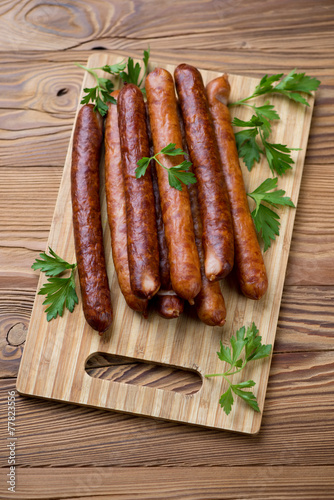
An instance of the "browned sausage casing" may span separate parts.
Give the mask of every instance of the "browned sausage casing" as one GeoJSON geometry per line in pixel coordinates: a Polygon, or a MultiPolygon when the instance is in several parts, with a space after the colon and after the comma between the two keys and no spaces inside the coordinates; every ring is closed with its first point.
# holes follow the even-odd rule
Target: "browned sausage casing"
{"type": "MultiPolygon", "coordinates": [[[[168,251],[162,215],[157,175],[155,162],[153,160],[150,166],[151,168],[152,180],[155,203],[155,208],[157,227],[159,255],[159,264],[161,287],[155,298],[155,307],[159,315],[167,319],[177,318],[184,311],[184,299],[176,295],[172,288],[170,277],[170,267],[168,257],[168,251]]],[[[146,110],[147,128],[150,150],[150,157],[154,156],[154,150],[148,111],[148,106],[146,101],[146,110]]]]}
{"type": "Polygon", "coordinates": [[[89,104],[82,107],[77,118],[73,141],[71,177],[71,188],[75,247],[83,306],[84,315],[89,325],[94,329],[101,333],[108,329],[112,321],[112,308],[104,253],[99,192],[99,165],[101,145],[103,136],[103,122],[99,113],[94,112],[93,105],[89,104]]]}
{"type": "Polygon", "coordinates": [[[186,64],[180,64],[175,71],[175,80],[185,126],[186,138],[194,173],[196,177],[203,230],[203,242],[205,273],[210,281],[224,278],[232,269],[234,260],[233,228],[228,198],[224,181],[217,143],[212,122],[209,111],[205,90],[200,72],[195,68],[186,64]]]}
{"type": "MultiPolygon", "coordinates": [[[[204,255],[202,241],[202,235],[203,231],[198,200],[197,184],[189,186],[189,191],[196,243],[200,260],[202,283],[202,287],[200,292],[195,299],[195,304],[198,317],[201,321],[210,326],[223,326],[225,323],[226,313],[225,302],[221,290],[220,285],[218,281],[210,282],[205,275],[204,264],[204,255]]],[[[186,142],[184,126],[181,115],[179,111],[179,119],[182,137],[183,150],[188,153],[186,142]]]]}
{"type": "Polygon", "coordinates": [[[138,160],[149,155],[149,148],[145,117],[145,107],[142,94],[138,87],[132,84],[127,84],[120,91],[117,102],[122,161],[126,200],[128,257],[129,263],[131,288],[138,297],[150,299],[159,289],[160,285],[159,272],[159,257],[152,182],[150,170],[142,177],[137,179],[135,173],[138,160]]]}
{"type": "Polygon", "coordinates": [[[174,291],[170,291],[170,294],[166,295],[158,293],[155,298],[156,304],[156,309],[159,315],[167,319],[174,319],[179,317],[182,313],[184,309],[184,300],[176,295],[174,291]]]}
{"type": "Polygon", "coordinates": [[[202,243],[202,234],[203,232],[199,206],[197,189],[196,185],[190,185],[189,190],[194,226],[196,241],[201,264],[202,286],[200,293],[196,296],[195,301],[196,310],[199,318],[202,322],[210,326],[222,326],[225,324],[226,314],[225,302],[221,290],[219,281],[211,282],[207,279],[204,268],[204,255],[202,243]]]}
{"type": "MultiPolygon", "coordinates": [[[[113,260],[120,288],[125,299],[130,308],[136,311],[141,312],[146,316],[148,301],[135,296],[131,289],[127,245],[127,233],[126,208],[124,182],[122,169],[120,139],[119,134],[117,105],[109,103],[109,108],[105,123],[105,181],[108,218],[111,236],[111,243],[113,260]]],[[[116,100],[120,91],[116,90],[111,94],[116,100]]]]}
{"type": "MultiPolygon", "coordinates": [[[[192,303],[195,296],[199,293],[201,286],[201,279],[198,253],[196,247],[188,192],[185,185],[181,191],[172,188],[169,184],[167,171],[157,164],[157,171],[161,206],[169,259],[171,283],[176,294],[192,303]]],[[[182,147],[182,141],[176,106],[176,100],[172,76],[165,69],[157,68],[147,76],[145,85],[148,103],[151,128],[154,148],[154,152],[157,153],[170,143],[175,143],[177,148],[182,147]]],[[[176,165],[183,161],[183,157],[172,157],[160,155],[159,160],[168,168],[176,165]]]]}
{"type": "MultiPolygon", "coordinates": [[[[168,257],[168,251],[161,208],[157,174],[156,169],[156,165],[154,161],[151,161],[150,165],[151,171],[153,189],[154,197],[158,240],[159,258],[159,267],[161,286],[160,290],[169,290],[172,288],[170,278],[170,267],[168,257]]],[[[150,124],[148,112],[148,106],[146,101],[145,105],[146,111],[146,120],[150,151],[150,157],[154,156],[154,151],[150,124]]]]}
{"type": "Polygon", "coordinates": [[[234,228],[235,248],[235,258],[238,278],[242,292],[247,297],[253,299],[260,299],[266,291],[268,286],[267,276],[262,254],[249,208],[242,173],[239,162],[233,129],[231,123],[230,113],[227,105],[230,92],[230,87],[226,74],[210,82],[207,86],[207,95],[218,143],[226,186],[228,191],[234,228]]]}

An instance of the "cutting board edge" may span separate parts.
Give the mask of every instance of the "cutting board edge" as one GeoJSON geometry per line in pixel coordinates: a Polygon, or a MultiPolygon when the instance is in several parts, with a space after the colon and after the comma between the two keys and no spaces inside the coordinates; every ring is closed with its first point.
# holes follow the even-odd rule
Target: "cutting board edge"
{"type": "MultiPolygon", "coordinates": [[[[162,418],[160,419],[167,420],[185,423],[189,423],[192,425],[199,425],[203,427],[239,432],[247,434],[255,434],[259,432],[261,424],[262,418],[262,414],[260,419],[259,424],[253,432],[246,432],[242,430],[231,429],[226,427],[214,426],[210,426],[202,424],[184,421],[171,418],[162,418]]],[[[65,399],[60,400],[44,396],[37,395],[32,392],[26,392],[20,387],[21,381],[19,371],[18,382],[18,392],[25,395],[30,396],[35,396],[44,399],[53,400],[63,402],[65,399]]],[[[148,415],[145,415],[142,413],[129,412],[125,410],[116,410],[112,408],[105,407],[107,410],[139,415],[151,417],[152,416],[148,415]]],[[[85,403],[80,403],[73,401],[66,401],[72,404],[77,404],[97,408],[101,408],[101,406],[96,406],[85,403]]],[[[73,128],[69,145],[67,156],[70,154],[70,150],[73,134],[73,128]]],[[[88,58],[88,64],[91,59],[96,58],[97,54],[94,54],[88,58]]],[[[79,104],[77,108],[76,116],[81,106],[79,104]]],[[[257,79],[249,77],[243,77],[252,80],[257,80],[257,79]]],[[[240,76],[232,74],[228,76],[235,76],[237,79],[240,76]]],[[[85,83],[85,79],[83,80],[82,89],[83,89],[85,83]]],[[[300,188],[300,182],[298,188],[298,195],[300,188]]],[[[266,386],[268,382],[269,374],[268,374],[266,386]]],[[[211,72],[213,73],[220,74],[217,72],[211,72]]],[[[310,120],[308,129],[309,131],[310,124],[310,120]]],[[[112,55],[112,51],[108,55],[112,55]]],[[[291,242],[291,234],[290,236],[290,244],[291,242]]],[[[307,133],[306,144],[308,137],[307,133]]],[[[152,417],[153,418],[159,418],[161,417],[152,417]]],[[[203,71],[208,71],[207,69],[203,71]]],[[[162,66],[166,66],[165,64],[162,66]]],[[[63,176],[62,181],[63,183],[63,176]]],[[[314,98],[313,101],[314,104],[314,98]]],[[[282,290],[283,293],[283,287],[282,290]]]]}

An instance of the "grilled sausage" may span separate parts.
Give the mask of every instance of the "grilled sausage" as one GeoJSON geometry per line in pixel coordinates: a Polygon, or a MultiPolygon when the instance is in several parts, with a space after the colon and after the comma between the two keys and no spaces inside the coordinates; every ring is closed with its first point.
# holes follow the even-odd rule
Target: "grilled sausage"
{"type": "MultiPolygon", "coordinates": [[[[198,317],[201,321],[210,326],[223,326],[225,323],[226,313],[225,302],[221,290],[220,285],[218,281],[210,282],[205,275],[204,264],[204,255],[202,241],[202,235],[203,231],[198,200],[198,193],[196,184],[188,186],[194,225],[195,238],[199,256],[201,268],[202,286],[200,293],[195,297],[195,304],[198,317]]],[[[181,131],[183,147],[184,151],[188,153],[185,135],[184,125],[182,119],[181,113],[179,110],[179,119],[181,131]]]]}
{"type": "MultiPolygon", "coordinates": [[[[161,287],[159,291],[164,290],[169,290],[172,288],[170,278],[170,267],[168,257],[168,251],[161,208],[157,174],[155,162],[151,161],[150,167],[151,171],[153,189],[155,206],[155,210],[157,229],[159,256],[159,268],[161,287]]],[[[153,143],[148,111],[148,105],[146,101],[145,105],[146,113],[146,121],[150,152],[149,154],[151,158],[154,154],[153,143]]]]}
{"type": "Polygon", "coordinates": [[[249,208],[237,150],[229,111],[227,104],[230,92],[230,87],[226,74],[213,80],[207,86],[207,95],[218,143],[225,181],[229,197],[234,228],[235,248],[235,259],[239,283],[242,292],[246,297],[257,300],[261,298],[267,290],[268,284],[267,276],[262,254],[249,208]]]}
{"type": "Polygon", "coordinates": [[[168,257],[168,251],[165,234],[164,226],[163,222],[161,209],[157,175],[156,166],[152,160],[151,169],[153,189],[155,201],[155,209],[157,228],[158,239],[159,257],[159,268],[161,285],[161,289],[168,290],[172,289],[170,278],[170,267],[168,257]]]}
{"type": "Polygon", "coordinates": [[[201,265],[202,287],[195,299],[195,304],[198,317],[204,323],[210,326],[223,326],[225,323],[226,313],[225,302],[221,290],[219,281],[211,282],[207,279],[204,268],[204,255],[202,241],[202,234],[203,232],[199,206],[197,189],[196,185],[191,185],[189,188],[189,193],[191,202],[191,206],[197,247],[200,259],[201,265]]]}
{"type": "MultiPolygon", "coordinates": [[[[161,208],[157,174],[155,162],[151,161],[151,169],[153,189],[155,202],[155,209],[157,226],[159,255],[159,264],[161,287],[156,296],[155,305],[158,314],[167,319],[177,318],[184,311],[184,299],[177,296],[175,292],[172,289],[170,278],[170,267],[168,257],[168,250],[166,240],[161,208]]],[[[147,128],[150,150],[150,157],[154,156],[154,150],[148,112],[148,106],[146,102],[146,110],[147,128]]]]}
{"type": "Polygon", "coordinates": [[[169,291],[164,294],[163,290],[162,292],[159,291],[155,298],[156,305],[156,309],[159,315],[167,319],[174,319],[179,317],[182,313],[184,309],[184,299],[177,296],[173,290],[169,291]]]}
{"type": "Polygon", "coordinates": [[[93,105],[89,104],[83,106],[79,112],[76,123],[73,141],[71,176],[71,190],[75,247],[84,314],[89,326],[101,333],[108,329],[112,321],[112,308],[104,253],[99,192],[99,163],[101,146],[103,134],[103,122],[101,117],[98,113],[94,112],[93,105]]]}
{"type": "MultiPolygon", "coordinates": [[[[123,295],[129,307],[134,310],[142,313],[146,316],[148,301],[135,296],[131,289],[127,245],[127,233],[126,208],[124,182],[122,169],[120,139],[119,135],[117,105],[108,102],[109,110],[105,122],[105,182],[107,206],[107,212],[110,230],[113,260],[120,288],[123,295]]],[[[110,94],[117,100],[119,91],[118,90],[110,94]]]]}
{"type": "Polygon", "coordinates": [[[135,173],[137,166],[137,161],[143,157],[149,157],[149,148],[145,118],[145,107],[142,94],[138,87],[132,84],[127,84],[120,91],[117,102],[121,150],[126,202],[127,224],[127,241],[131,288],[136,296],[149,299],[158,291],[160,286],[159,271],[159,259],[156,222],[155,218],[153,189],[150,170],[141,178],[137,179],[135,173]]]}
{"type": "MultiPolygon", "coordinates": [[[[162,214],[168,251],[171,281],[173,289],[178,295],[193,304],[194,298],[199,292],[201,287],[201,279],[198,253],[196,247],[188,192],[185,185],[181,192],[169,186],[168,175],[166,170],[157,164],[157,172],[162,214]]],[[[157,68],[147,76],[145,85],[147,97],[154,149],[155,154],[170,143],[174,143],[178,147],[182,147],[182,141],[176,106],[176,100],[172,76],[165,69],[157,68]]],[[[183,160],[182,156],[174,157],[160,155],[159,160],[168,168],[177,165],[183,160]]]]}
{"type": "Polygon", "coordinates": [[[195,68],[186,64],[180,64],[175,71],[175,80],[185,126],[186,138],[190,156],[197,181],[199,203],[203,228],[203,244],[205,273],[210,281],[224,278],[233,268],[234,254],[233,228],[228,198],[224,181],[217,143],[206,97],[205,90],[200,72],[195,68]]]}

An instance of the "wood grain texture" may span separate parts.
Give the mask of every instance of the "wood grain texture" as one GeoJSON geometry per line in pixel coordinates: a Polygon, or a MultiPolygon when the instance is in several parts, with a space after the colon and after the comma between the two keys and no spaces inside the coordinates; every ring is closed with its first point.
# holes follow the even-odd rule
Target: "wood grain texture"
{"type": "MultiPolygon", "coordinates": [[[[222,285],[228,313],[225,329],[206,327],[190,315],[184,315],[176,321],[169,322],[151,314],[148,322],[126,307],[119,291],[115,291],[116,278],[110,254],[110,238],[106,224],[105,201],[102,197],[102,216],[105,232],[105,249],[116,319],[107,335],[99,339],[85,322],[81,307],[76,308],[73,314],[65,314],[62,319],[46,324],[41,296],[36,296],[26,344],[16,385],[21,393],[56,399],[179,421],[255,434],[260,429],[261,415],[237,400],[229,417],[212,403],[223,392],[224,380],[220,378],[205,379],[203,374],[220,372],[220,360],[209,355],[214,344],[218,347],[221,337],[225,342],[242,325],[254,321],[262,334],[264,343],[270,343],[274,341],[285,272],[295,213],[292,209],[281,213],[281,236],[265,257],[269,283],[268,292],[262,300],[257,302],[241,297],[232,275],[222,285]],[[176,366],[196,371],[202,375],[202,387],[197,393],[186,396],[174,391],[164,391],[151,387],[134,385],[88,377],[83,368],[86,358],[94,352],[103,352],[176,366]],[[71,330],[71,337],[66,336],[71,330]]],[[[286,143],[287,138],[293,133],[296,144],[303,149],[294,155],[295,167],[279,184],[297,202],[313,105],[311,97],[309,109],[276,96],[273,100],[284,124],[274,130],[273,142],[286,143]]],[[[73,235],[69,189],[69,176],[72,147],[70,143],[48,245],[70,262],[74,259],[73,235]]],[[[261,409],[263,406],[270,365],[268,359],[259,361],[244,377],[250,374],[257,384],[257,398],[261,409]]],[[[231,75],[231,102],[249,94],[256,84],[256,80],[231,75]]],[[[245,167],[244,174],[246,189],[249,193],[265,179],[259,167],[249,174],[245,167]]],[[[112,64],[121,59],[105,53],[92,56],[88,64],[92,67],[100,67],[106,64],[112,64]]],[[[216,77],[218,73],[203,71],[204,84],[216,77]]],[[[86,75],[83,84],[83,88],[91,85],[91,75],[86,75]]],[[[248,109],[238,112],[241,119],[245,119],[248,109]]],[[[167,68],[172,74],[175,67],[168,64],[167,68]]],[[[41,276],[39,286],[44,282],[41,276]]]]}
{"type": "Polygon", "coordinates": [[[63,1],[52,2],[24,0],[20,2],[4,2],[0,9],[2,42],[7,44],[1,50],[8,50],[8,41],[13,49],[20,50],[32,49],[37,50],[55,50],[98,47],[109,42],[113,44],[112,50],[122,49],[126,44],[138,47],[149,41],[165,49],[167,41],[175,47],[190,46],[196,51],[206,48],[222,52],[228,48],[238,48],[268,51],[282,51],[286,49],[296,52],[307,51],[305,44],[313,45],[312,41],[324,40],[324,44],[329,42],[333,26],[329,19],[333,13],[333,3],[329,0],[319,0],[316,10],[312,1],[295,0],[292,5],[288,0],[283,0],[278,4],[273,0],[256,0],[249,4],[240,0],[220,2],[196,0],[190,3],[174,2],[172,10],[163,2],[135,2],[118,0],[110,1],[95,0],[93,10],[90,2],[75,0],[70,3],[63,1]],[[261,25],[258,18],[261,12],[261,25]]]}
{"type": "Polygon", "coordinates": [[[264,500],[310,500],[318,498],[332,500],[334,492],[334,467],[265,467],[260,470],[254,467],[243,467],[243,477],[249,478],[240,482],[240,469],[232,467],[192,468],[162,468],[148,469],[144,467],[132,468],[102,468],[68,469],[64,468],[54,469],[18,469],[23,486],[18,485],[15,496],[19,500],[57,499],[76,500],[84,499],[97,500],[154,500],[161,498],[165,500],[229,500],[233,499],[264,500]],[[238,482],[238,490],[233,486],[238,482]]]}
{"type": "MultiPolygon", "coordinates": [[[[109,498],[115,492],[116,498],[186,498],[223,498],[224,494],[233,499],[320,498],[333,497],[333,400],[329,400],[318,410],[318,390],[329,380],[319,376],[321,360],[306,356],[304,365],[290,377],[285,371],[291,360],[291,352],[330,350],[333,344],[333,247],[331,243],[333,206],[334,100],[333,34],[334,6],[332,0],[266,1],[195,1],[193,10],[183,2],[174,1],[172,6],[161,0],[125,2],[114,0],[113,23],[108,24],[110,1],[80,1],[4,0],[0,6],[0,129],[0,174],[5,166],[16,171],[19,188],[2,176],[3,195],[0,199],[0,230],[6,233],[0,244],[0,325],[2,342],[11,328],[18,324],[28,325],[38,280],[30,268],[32,261],[45,246],[74,117],[83,73],[73,66],[73,61],[86,62],[93,49],[101,47],[120,54],[140,57],[150,43],[152,59],[170,63],[186,62],[203,68],[259,78],[266,73],[288,72],[295,67],[321,80],[323,84],[317,92],[287,272],[274,351],[285,353],[273,359],[262,428],[258,436],[245,436],[17,396],[22,468],[18,468],[18,496],[32,498],[109,498]],[[40,194],[29,180],[31,167],[42,182],[51,164],[50,199],[43,198],[44,215],[36,203],[40,194]],[[285,384],[268,406],[272,380],[279,373],[285,384]],[[299,373],[304,395],[285,397],[299,385],[299,373]],[[306,373],[311,380],[311,396],[307,392],[306,373]],[[25,191],[23,176],[30,186],[30,197],[25,191]],[[304,402],[315,404],[304,412],[304,402]],[[56,95],[63,89],[69,89],[65,95],[56,95]],[[11,196],[10,208],[4,199],[11,196]],[[28,206],[31,216],[23,215],[28,206]],[[292,286],[302,280],[305,285],[292,286]]],[[[1,376],[16,377],[22,349],[1,343],[1,376]]],[[[15,380],[4,381],[1,404],[6,406],[6,389],[15,389],[15,380]]],[[[5,476],[1,475],[0,496],[7,498],[5,476]]],[[[4,438],[7,421],[2,417],[0,429],[4,438]]]]}
{"type": "MultiPolygon", "coordinates": [[[[274,353],[290,352],[324,351],[333,349],[334,341],[334,287],[323,287],[313,288],[302,286],[284,288],[274,348],[274,353]]],[[[12,288],[5,287],[7,280],[2,279],[4,283],[0,286],[1,293],[0,300],[0,378],[16,377],[25,344],[15,345],[10,340],[12,331],[17,329],[26,334],[33,305],[38,280],[37,276],[25,280],[12,278],[12,288]]],[[[115,365],[104,358],[99,357],[91,360],[87,365],[92,371],[96,368],[104,367],[107,373],[113,374],[109,367],[115,365]]],[[[155,372],[149,365],[147,369],[149,377],[154,377],[154,383],[159,386],[160,374],[155,372]]],[[[128,367],[132,368],[135,363],[131,363],[128,367]]],[[[131,370],[128,375],[132,378],[131,370]]],[[[140,365],[142,371],[144,366],[140,365]]]]}
{"type": "MultiPolygon", "coordinates": [[[[35,277],[37,285],[37,273],[31,270],[32,263],[41,251],[45,250],[62,173],[64,167],[42,166],[26,167],[14,166],[0,168],[0,232],[0,276],[8,275],[7,269],[20,276],[35,277]],[[13,253],[15,257],[13,265],[13,253]]],[[[303,173],[300,196],[298,202],[285,283],[287,285],[310,285],[321,286],[334,284],[334,269],[332,264],[334,257],[334,235],[332,230],[334,223],[334,199],[331,186],[334,182],[333,165],[305,164],[303,173]]]]}
{"type": "MultiPolygon", "coordinates": [[[[74,119],[83,75],[83,71],[73,65],[75,61],[84,64],[91,53],[87,51],[76,52],[26,53],[24,58],[18,53],[1,54],[2,69],[0,77],[0,114],[1,132],[0,166],[28,166],[63,165],[74,119]]],[[[306,163],[333,163],[334,146],[331,138],[334,132],[334,73],[331,63],[333,57],[325,55],[314,67],[314,60],[309,66],[310,58],[300,59],[276,54],[241,50],[218,52],[207,50],[193,52],[183,49],[162,51],[158,49],[155,43],[152,47],[152,59],[161,61],[166,64],[186,62],[210,70],[260,78],[266,73],[288,72],[294,67],[320,79],[322,84],[317,92],[306,158],[306,163]]],[[[130,54],[140,57],[142,52],[129,46],[128,51],[122,50],[116,52],[124,57],[130,54]]],[[[109,50],[115,50],[111,43],[109,50]]],[[[148,48],[146,42],[142,48],[148,48]]]]}
{"type": "MultiPolygon", "coordinates": [[[[297,466],[333,464],[333,442],[334,422],[332,416],[332,408],[334,384],[334,351],[321,352],[302,352],[274,354],[260,433],[255,436],[227,432],[145,418],[48,401],[16,396],[16,402],[18,418],[17,436],[20,447],[17,465],[25,467],[65,467],[75,464],[80,467],[97,466],[130,467],[177,466],[219,466],[284,465],[297,466]]],[[[7,391],[15,389],[15,380],[1,379],[1,404],[7,401],[7,391]]],[[[4,429],[7,421],[4,411],[0,418],[0,427],[4,429]]],[[[218,409],[218,396],[215,403],[218,409]]]]}

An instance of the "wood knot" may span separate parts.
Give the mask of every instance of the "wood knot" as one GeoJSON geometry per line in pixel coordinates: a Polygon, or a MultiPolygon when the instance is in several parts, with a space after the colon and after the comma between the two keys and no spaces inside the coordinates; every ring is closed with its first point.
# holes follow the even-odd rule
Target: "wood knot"
{"type": "Polygon", "coordinates": [[[107,50],[107,48],[106,47],[98,46],[97,47],[93,47],[92,50],[107,50]]]}
{"type": "Polygon", "coordinates": [[[67,94],[68,90],[67,88],[63,88],[61,89],[57,92],[57,96],[61,96],[67,94]]]}
{"type": "Polygon", "coordinates": [[[9,345],[16,347],[22,345],[26,341],[27,327],[21,322],[12,326],[8,331],[6,336],[6,340],[9,345]]]}

